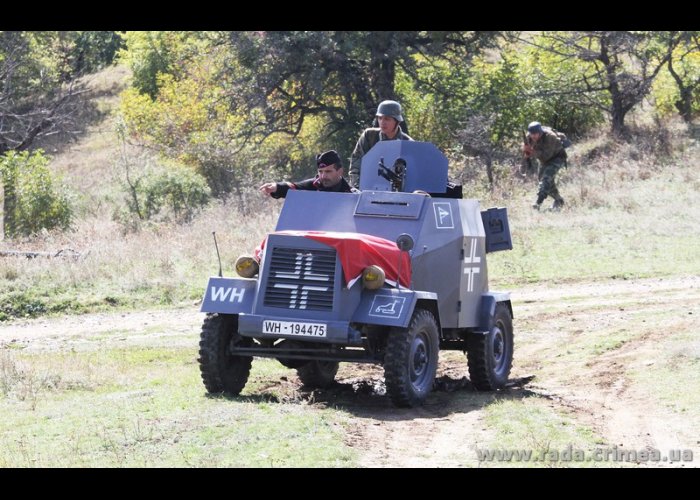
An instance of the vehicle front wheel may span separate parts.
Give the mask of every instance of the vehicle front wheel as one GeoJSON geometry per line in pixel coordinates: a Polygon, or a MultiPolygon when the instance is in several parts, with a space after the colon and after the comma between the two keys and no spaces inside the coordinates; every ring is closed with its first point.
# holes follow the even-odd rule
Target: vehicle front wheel
{"type": "Polygon", "coordinates": [[[432,313],[424,309],[416,309],[407,328],[392,328],[388,336],[384,366],[387,393],[395,405],[401,407],[414,407],[423,403],[432,389],[437,368],[439,345],[439,336],[437,323],[432,313]]]}
{"type": "Polygon", "coordinates": [[[199,361],[202,380],[209,393],[225,393],[231,395],[238,395],[244,387],[249,376],[252,362],[252,356],[233,356],[230,351],[234,347],[247,347],[252,345],[252,339],[241,337],[238,333],[238,315],[215,314],[208,314],[203,323],[199,347],[199,361]]]}

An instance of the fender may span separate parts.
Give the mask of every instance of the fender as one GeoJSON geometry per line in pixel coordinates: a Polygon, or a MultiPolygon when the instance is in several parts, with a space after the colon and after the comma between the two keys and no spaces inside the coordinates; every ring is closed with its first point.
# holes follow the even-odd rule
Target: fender
{"type": "Polygon", "coordinates": [[[235,278],[210,277],[204,295],[200,311],[207,313],[224,313],[229,314],[248,313],[252,312],[257,282],[257,279],[235,278]]]}
{"type": "Polygon", "coordinates": [[[383,288],[375,291],[365,291],[352,317],[352,322],[402,327],[407,327],[409,323],[418,299],[423,299],[437,302],[437,294],[432,292],[416,291],[405,289],[395,289],[383,288]]]}
{"type": "Polygon", "coordinates": [[[487,333],[492,329],[494,316],[497,303],[504,302],[508,307],[512,318],[513,316],[512,307],[510,299],[510,294],[506,292],[488,292],[483,294],[482,293],[479,317],[479,324],[478,328],[481,333],[487,333]]]}

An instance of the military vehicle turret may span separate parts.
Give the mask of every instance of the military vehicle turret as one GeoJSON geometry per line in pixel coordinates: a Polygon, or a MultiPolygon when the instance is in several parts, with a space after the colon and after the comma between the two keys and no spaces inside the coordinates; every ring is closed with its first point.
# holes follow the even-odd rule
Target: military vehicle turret
{"type": "Polygon", "coordinates": [[[359,193],[289,192],[274,231],[267,236],[262,249],[258,275],[251,278],[211,276],[200,309],[207,314],[201,333],[199,360],[204,385],[209,392],[236,395],[245,387],[254,357],[271,357],[296,370],[305,386],[323,388],[332,384],[340,362],[373,363],[384,366],[387,394],[395,405],[408,408],[423,403],[433,387],[440,349],[466,352],[470,379],[478,390],[495,390],[505,386],[512,365],[513,349],[512,308],[509,293],[488,290],[487,253],[512,248],[506,208],[494,208],[482,211],[477,200],[446,198],[448,160],[433,144],[409,141],[382,141],[363,157],[359,193]]]}

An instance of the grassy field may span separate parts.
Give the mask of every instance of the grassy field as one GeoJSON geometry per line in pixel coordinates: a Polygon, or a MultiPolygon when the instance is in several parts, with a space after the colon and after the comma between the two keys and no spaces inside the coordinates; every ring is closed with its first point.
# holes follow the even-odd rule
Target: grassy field
{"type": "Polygon", "coordinates": [[[342,444],[344,416],[335,410],[310,411],[305,400],[288,400],[283,405],[273,392],[261,397],[257,394],[262,385],[280,372],[277,362],[257,361],[250,382],[241,398],[231,399],[205,397],[191,349],[162,348],[105,349],[98,351],[73,352],[25,353],[9,350],[0,353],[0,430],[0,467],[161,467],[184,466],[213,467],[332,467],[353,465],[353,451],[342,444]]]}
{"type": "Polygon", "coordinates": [[[73,326],[72,320],[32,320],[7,331],[0,327],[0,463],[4,467],[46,466],[413,466],[470,467],[631,466],[637,462],[568,462],[552,457],[570,448],[590,454],[597,449],[689,449],[698,454],[695,431],[700,422],[697,376],[700,281],[696,278],[611,280],[555,286],[529,285],[514,290],[516,348],[512,388],[498,393],[477,393],[466,379],[465,357],[455,351],[441,354],[439,383],[423,408],[397,411],[384,395],[381,369],[343,364],[335,387],[325,391],[304,391],[294,373],[269,360],[255,360],[249,383],[239,398],[207,397],[197,368],[197,325],[201,320],[194,307],[173,311],[168,323],[148,322],[146,313],[102,315],[97,319],[103,328],[73,326]],[[530,450],[543,461],[481,460],[476,450],[530,450]]]}

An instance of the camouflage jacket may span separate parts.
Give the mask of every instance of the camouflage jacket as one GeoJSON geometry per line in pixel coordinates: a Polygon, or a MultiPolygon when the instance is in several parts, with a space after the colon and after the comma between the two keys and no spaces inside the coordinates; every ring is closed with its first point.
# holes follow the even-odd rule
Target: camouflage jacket
{"type": "MultiPolygon", "coordinates": [[[[381,140],[390,140],[386,135],[381,132],[379,128],[366,128],[363,132],[358,140],[351,157],[349,171],[350,182],[352,186],[359,187],[361,163],[362,158],[375,144],[381,140]]],[[[394,140],[414,140],[400,129],[394,140]]]]}
{"type": "Polygon", "coordinates": [[[529,145],[533,147],[533,156],[539,160],[543,165],[548,163],[554,159],[566,160],[567,155],[561,141],[550,129],[543,127],[543,132],[540,138],[537,142],[533,141],[529,133],[527,137],[529,145]]]}
{"type": "Polygon", "coordinates": [[[312,190],[330,192],[341,192],[346,193],[353,192],[357,192],[357,190],[351,187],[344,177],[339,183],[329,188],[324,187],[320,182],[318,176],[316,177],[297,182],[278,182],[276,191],[270,194],[272,198],[278,199],[281,198],[285,198],[289,190],[312,190]]]}

